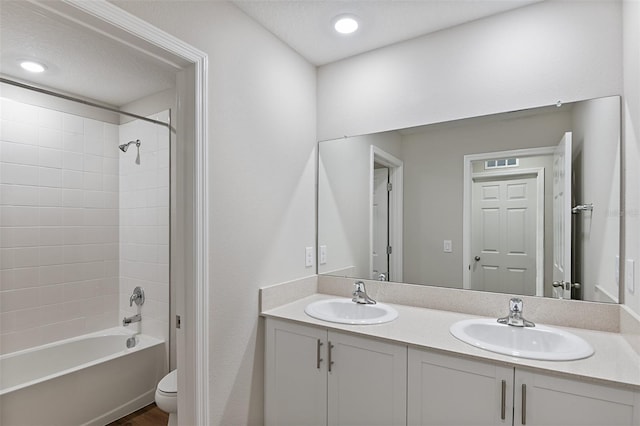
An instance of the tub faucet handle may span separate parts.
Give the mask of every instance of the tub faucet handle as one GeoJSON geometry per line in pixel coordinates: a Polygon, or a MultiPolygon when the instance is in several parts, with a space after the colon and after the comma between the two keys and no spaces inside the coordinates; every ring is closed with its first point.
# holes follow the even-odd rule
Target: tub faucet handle
{"type": "Polygon", "coordinates": [[[133,293],[130,297],[130,306],[133,306],[134,301],[137,306],[140,306],[144,304],[145,298],[144,292],[142,288],[138,286],[134,289],[133,293]]]}

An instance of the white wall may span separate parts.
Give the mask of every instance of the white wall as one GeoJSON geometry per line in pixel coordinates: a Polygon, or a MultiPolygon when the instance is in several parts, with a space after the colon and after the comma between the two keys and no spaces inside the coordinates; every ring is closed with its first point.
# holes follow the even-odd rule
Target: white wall
{"type": "Polygon", "coordinates": [[[558,100],[565,102],[618,94],[622,91],[621,56],[621,6],[619,2],[605,1],[547,1],[442,31],[321,67],[318,71],[318,139],[323,140],[344,136],[370,133],[462,118],[553,104],[558,100]]]}
{"type": "Polygon", "coordinates": [[[210,223],[211,283],[210,315],[211,319],[210,376],[211,402],[210,425],[257,425],[263,422],[263,330],[258,315],[258,287],[312,275],[316,269],[304,267],[304,247],[315,246],[314,205],[316,118],[315,100],[316,82],[315,68],[232,5],[225,2],[154,2],[152,7],[148,2],[116,1],[117,5],[209,54],[209,125],[211,212],[210,223]]]}
{"type": "MultiPolygon", "coordinates": [[[[0,108],[0,351],[5,353],[99,330],[117,325],[118,305],[118,126],[109,122],[2,98],[0,108]]],[[[57,100],[40,97],[36,99],[23,91],[5,90],[17,99],[26,99],[57,108],[61,105],[57,100]]]]}
{"type": "Polygon", "coordinates": [[[626,258],[635,260],[635,293],[625,291],[625,303],[640,315],[640,169],[638,165],[640,161],[640,2],[633,0],[623,1],[624,55],[624,79],[623,112],[624,121],[623,132],[625,147],[625,174],[626,186],[625,195],[626,227],[625,238],[626,258]]]}

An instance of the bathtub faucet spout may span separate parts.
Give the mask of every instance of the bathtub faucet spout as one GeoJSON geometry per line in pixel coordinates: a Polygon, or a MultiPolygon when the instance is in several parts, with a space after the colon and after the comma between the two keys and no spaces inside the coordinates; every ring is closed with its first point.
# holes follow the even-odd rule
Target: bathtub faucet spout
{"type": "Polygon", "coordinates": [[[141,316],[140,314],[136,314],[136,315],[129,317],[125,317],[123,320],[123,326],[127,326],[132,323],[141,321],[141,316]]]}

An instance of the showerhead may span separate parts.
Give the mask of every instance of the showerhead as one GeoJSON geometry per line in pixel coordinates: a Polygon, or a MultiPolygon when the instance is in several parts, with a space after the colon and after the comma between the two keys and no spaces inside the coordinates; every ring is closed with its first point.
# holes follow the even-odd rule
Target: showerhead
{"type": "Polygon", "coordinates": [[[134,141],[132,140],[127,143],[119,145],[119,149],[123,151],[123,152],[127,152],[128,149],[131,144],[135,144],[138,148],[139,146],[140,148],[141,142],[139,139],[134,141]]]}

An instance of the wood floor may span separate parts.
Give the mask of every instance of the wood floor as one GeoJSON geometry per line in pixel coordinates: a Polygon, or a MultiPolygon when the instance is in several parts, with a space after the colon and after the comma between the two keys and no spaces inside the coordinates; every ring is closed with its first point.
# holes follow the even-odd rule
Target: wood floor
{"type": "Polygon", "coordinates": [[[169,415],[158,408],[155,403],[154,403],[139,410],[106,426],[166,426],[167,424],[169,415]]]}

